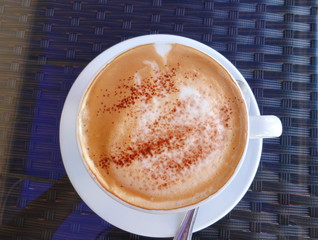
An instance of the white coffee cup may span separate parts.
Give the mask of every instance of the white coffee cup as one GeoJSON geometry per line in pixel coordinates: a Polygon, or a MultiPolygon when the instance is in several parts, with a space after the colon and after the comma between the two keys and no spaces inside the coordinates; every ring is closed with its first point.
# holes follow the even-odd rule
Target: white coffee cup
{"type": "MultiPolygon", "coordinates": [[[[90,84],[98,73],[110,62],[115,58],[122,53],[139,46],[152,43],[177,43],[194,48],[206,54],[215,60],[226,69],[229,62],[220,54],[211,48],[197,41],[183,37],[171,35],[147,35],[145,36],[137,37],[122,42],[108,49],[98,56],[89,64],[87,66],[79,76],[77,81],[82,81],[86,78],[86,85],[76,93],[82,98],[90,84]]],[[[279,119],[275,116],[247,116],[248,122],[248,138],[264,138],[279,137],[282,132],[282,125],[279,119]]],[[[198,207],[222,193],[222,192],[230,183],[234,178],[243,163],[248,143],[245,146],[244,153],[234,173],[230,179],[219,191],[208,198],[196,204],[189,206],[171,210],[146,210],[129,204],[108,193],[113,199],[126,206],[139,211],[144,211],[152,213],[164,213],[183,212],[189,210],[189,209],[198,207]]],[[[241,91],[243,97],[245,101],[245,105],[248,111],[250,101],[248,92],[249,88],[241,74],[238,78],[234,78],[241,91]]],[[[94,176],[90,174],[98,186],[99,185],[94,176]]],[[[76,105],[78,111],[80,103],[79,101],[76,105]]],[[[100,186],[103,190],[105,189],[101,186],[100,186]]],[[[85,166],[85,161],[83,159],[84,164],[85,166]]]]}

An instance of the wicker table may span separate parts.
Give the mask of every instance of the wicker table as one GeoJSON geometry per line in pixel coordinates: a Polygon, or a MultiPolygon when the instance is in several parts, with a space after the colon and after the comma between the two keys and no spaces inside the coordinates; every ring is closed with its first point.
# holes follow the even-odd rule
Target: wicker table
{"type": "Polygon", "coordinates": [[[282,119],[284,130],[283,135],[279,138],[264,141],[262,158],[256,177],[245,196],[233,210],[218,222],[194,234],[193,239],[293,239],[318,238],[318,109],[317,24],[318,0],[219,0],[185,1],[155,0],[123,1],[101,0],[84,1],[44,0],[1,0],[0,5],[0,206],[0,239],[119,239],[151,239],[120,230],[97,216],[80,198],[72,187],[64,169],[59,148],[59,122],[62,108],[69,90],[81,70],[96,56],[109,47],[123,40],[139,35],[165,33],[189,37],[209,45],[229,59],[242,73],[252,88],[262,114],[275,114],[282,119]]]}

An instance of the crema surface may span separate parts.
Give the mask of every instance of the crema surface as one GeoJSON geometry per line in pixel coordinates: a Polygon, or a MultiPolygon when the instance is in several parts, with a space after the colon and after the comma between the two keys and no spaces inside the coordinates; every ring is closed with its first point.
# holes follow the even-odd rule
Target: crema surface
{"type": "Polygon", "coordinates": [[[166,210],[189,206],[209,197],[220,189],[232,176],[241,158],[247,139],[247,123],[245,106],[239,90],[229,74],[215,61],[208,56],[192,48],[178,44],[148,44],[130,50],[122,54],[109,63],[96,77],[88,89],[83,99],[78,120],[78,137],[83,156],[89,169],[95,176],[97,180],[107,191],[128,203],[145,209],[166,210]]]}

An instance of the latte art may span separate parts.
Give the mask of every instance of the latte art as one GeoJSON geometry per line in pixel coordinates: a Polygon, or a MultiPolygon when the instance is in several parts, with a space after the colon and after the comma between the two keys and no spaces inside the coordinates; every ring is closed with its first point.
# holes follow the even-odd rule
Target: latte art
{"type": "Polygon", "coordinates": [[[178,44],[163,44],[159,45],[149,44],[125,52],[108,64],[94,80],[84,97],[79,116],[79,138],[83,156],[90,170],[99,182],[107,191],[132,205],[147,209],[157,209],[164,210],[178,208],[194,204],[218,191],[231,177],[242,155],[246,141],[246,112],[243,100],[237,87],[227,72],[215,61],[197,50],[178,44]]]}

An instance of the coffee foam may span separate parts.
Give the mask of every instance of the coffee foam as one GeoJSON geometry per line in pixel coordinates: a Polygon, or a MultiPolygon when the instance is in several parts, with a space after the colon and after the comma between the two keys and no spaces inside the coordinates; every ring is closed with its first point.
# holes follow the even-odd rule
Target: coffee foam
{"type": "Polygon", "coordinates": [[[167,43],[158,43],[154,44],[154,46],[155,49],[157,54],[161,56],[165,64],[167,63],[167,56],[170,51],[171,51],[172,47],[172,45],[167,43]]]}
{"type": "MultiPolygon", "coordinates": [[[[219,112],[210,105],[207,100],[203,98],[197,90],[189,87],[181,87],[178,99],[173,102],[168,97],[160,98],[154,97],[152,102],[148,104],[142,104],[140,110],[140,118],[136,127],[131,133],[131,145],[149,145],[149,150],[147,154],[140,152],[143,156],[140,156],[141,166],[144,171],[158,178],[168,178],[163,182],[166,184],[176,181],[178,178],[187,177],[195,171],[197,165],[206,166],[210,160],[210,156],[206,154],[188,166],[183,162],[187,154],[193,154],[194,149],[200,147],[207,147],[206,152],[210,152],[215,149],[222,147],[222,137],[224,134],[224,128],[219,119],[214,116],[219,116],[219,112]],[[213,134],[216,141],[213,145],[208,145],[199,140],[209,139],[213,134]],[[171,166],[171,164],[180,164],[180,166],[171,166]],[[162,170],[159,175],[157,171],[158,168],[162,170]],[[173,107],[173,111],[171,113],[171,103],[173,107]],[[158,143],[164,140],[164,143],[158,143]],[[169,160],[171,162],[169,167],[169,160]]],[[[196,150],[195,155],[200,154],[196,150]]]]}
{"type": "Polygon", "coordinates": [[[244,108],[240,93],[230,77],[216,62],[192,49],[181,45],[148,45],[135,49],[116,59],[105,68],[90,87],[85,96],[79,118],[80,140],[84,157],[90,169],[102,186],[121,199],[136,206],[148,209],[173,209],[193,204],[206,198],[220,189],[232,175],[243,152],[246,140],[246,122],[244,108]],[[124,72],[119,66],[127,66],[124,72]]]}

